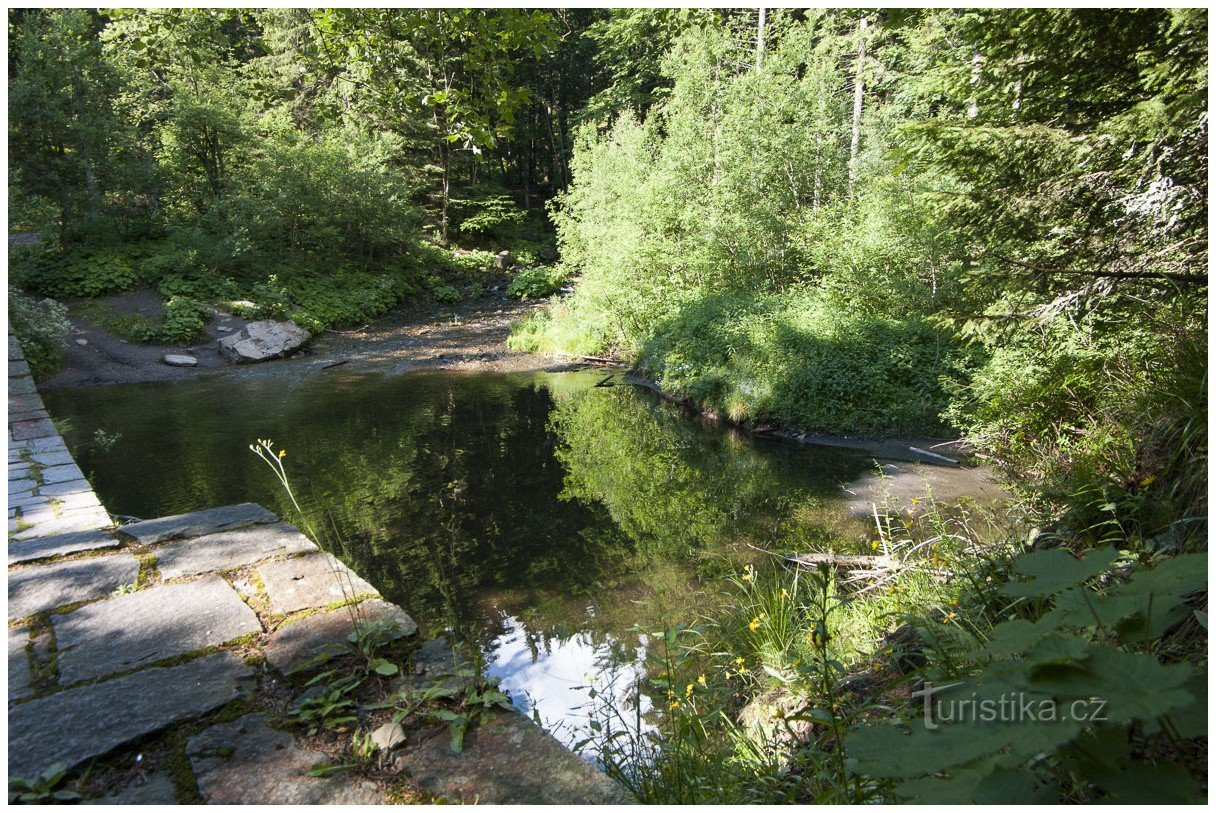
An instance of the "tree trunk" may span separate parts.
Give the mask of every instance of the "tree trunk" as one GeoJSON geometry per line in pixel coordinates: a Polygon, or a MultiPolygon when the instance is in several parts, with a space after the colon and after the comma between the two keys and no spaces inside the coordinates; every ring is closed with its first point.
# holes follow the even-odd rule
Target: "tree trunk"
{"type": "Polygon", "coordinates": [[[757,75],[761,71],[765,42],[766,8],[760,7],[759,9],[756,44],[756,53],[755,68],[757,75]]]}
{"type": "Polygon", "coordinates": [[[864,89],[863,71],[866,55],[866,31],[868,27],[868,19],[862,16],[858,25],[859,37],[858,54],[854,86],[854,102],[849,167],[849,181],[850,193],[854,192],[857,176],[859,155],[861,122],[863,109],[864,89]]]}

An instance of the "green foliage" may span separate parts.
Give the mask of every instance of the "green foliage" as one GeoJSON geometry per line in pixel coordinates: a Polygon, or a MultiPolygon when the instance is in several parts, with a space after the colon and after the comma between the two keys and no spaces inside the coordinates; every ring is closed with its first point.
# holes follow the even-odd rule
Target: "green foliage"
{"type": "Polygon", "coordinates": [[[539,299],[551,296],[559,292],[566,279],[566,270],[560,266],[554,267],[536,266],[519,271],[512,280],[507,289],[508,295],[517,298],[539,299]]]}
{"type": "Polygon", "coordinates": [[[67,308],[51,299],[36,300],[19,292],[10,286],[8,293],[9,326],[21,346],[22,352],[35,378],[45,377],[57,369],[63,358],[63,342],[70,328],[67,318],[67,308]]]}
{"type": "Polygon", "coordinates": [[[444,251],[438,261],[440,266],[460,275],[467,276],[473,276],[492,268],[495,256],[492,252],[480,250],[459,250],[448,253],[444,251]]]}
{"type": "Polygon", "coordinates": [[[16,275],[26,289],[34,293],[57,298],[94,297],[121,292],[134,288],[139,279],[122,251],[108,249],[75,251],[62,256],[50,248],[37,247],[20,255],[16,260],[16,275]]]}
{"type": "Polygon", "coordinates": [[[65,803],[81,800],[81,794],[59,787],[68,775],[67,764],[57,763],[49,767],[36,777],[28,778],[13,776],[9,778],[9,804],[48,804],[65,803]]]}
{"type": "Polygon", "coordinates": [[[446,304],[454,304],[459,302],[462,298],[459,290],[450,285],[443,284],[432,287],[432,296],[438,302],[446,304]]]}
{"type": "Polygon", "coordinates": [[[1206,554],[1183,555],[1150,568],[1135,568],[1128,577],[1113,575],[1099,581],[1119,557],[1115,550],[1101,550],[1079,560],[1062,549],[1048,549],[1014,559],[1011,573],[1029,580],[1009,582],[1002,592],[1015,598],[1010,615],[928,677],[956,681],[931,693],[935,709],[972,701],[972,713],[930,727],[915,722],[910,733],[885,725],[850,733],[846,743],[857,773],[884,779],[898,799],[926,802],[1038,801],[1194,802],[1201,797],[1201,784],[1169,754],[1191,738],[1205,734],[1206,679],[1197,664],[1175,662],[1168,633],[1193,615],[1186,598],[1206,586],[1206,554]],[[1003,700],[1038,712],[1030,716],[1001,705],[1003,700]]]}
{"type": "Polygon", "coordinates": [[[454,199],[450,202],[453,225],[461,235],[502,239],[510,238],[524,221],[526,213],[517,207],[509,195],[493,195],[484,197],[467,199],[454,199]]]}

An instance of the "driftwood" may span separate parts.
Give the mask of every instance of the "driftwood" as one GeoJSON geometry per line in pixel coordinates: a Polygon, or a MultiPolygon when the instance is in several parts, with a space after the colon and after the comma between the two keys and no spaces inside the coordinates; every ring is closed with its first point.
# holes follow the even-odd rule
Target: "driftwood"
{"type": "Polygon", "coordinates": [[[898,569],[901,563],[893,557],[881,554],[867,555],[823,553],[805,553],[801,554],[787,554],[783,557],[787,562],[808,568],[817,568],[821,563],[843,570],[872,572],[876,574],[889,572],[898,569]]]}

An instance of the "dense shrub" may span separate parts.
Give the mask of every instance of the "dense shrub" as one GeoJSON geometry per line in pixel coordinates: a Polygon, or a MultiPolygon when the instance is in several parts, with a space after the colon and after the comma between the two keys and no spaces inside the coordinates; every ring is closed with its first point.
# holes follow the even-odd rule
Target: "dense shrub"
{"type": "Polygon", "coordinates": [[[550,296],[560,291],[566,277],[566,270],[561,267],[536,266],[519,271],[508,286],[508,295],[517,298],[539,299],[550,296]]]}
{"type": "Polygon", "coordinates": [[[116,249],[78,250],[62,256],[52,245],[21,252],[15,262],[15,275],[26,289],[34,293],[57,298],[92,297],[122,292],[134,288],[139,279],[123,252],[116,249]]]}
{"type": "Polygon", "coordinates": [[[50,299],[35,300],[10,286],[8,290],[9,324],[35,377],[40,378],[54,372],[62,361],[64,339],[70,327],[65,306],[50,299]]]}
{"type": "Polygon", "coordinates": [[[442,284],[432,287],[432,295],[436,301],[446,304],[454,304],[460,301],[461,297],[459,290],[452,286],[447,284],[442,284]]]}
{"type": "Polygon", "coordinates": [[[515,233],[525,220],[526,212],[516,206],[510,196],[502,194],[451,200],[449,212],[458,233],[472,237],[508,238],[515,233]]]}

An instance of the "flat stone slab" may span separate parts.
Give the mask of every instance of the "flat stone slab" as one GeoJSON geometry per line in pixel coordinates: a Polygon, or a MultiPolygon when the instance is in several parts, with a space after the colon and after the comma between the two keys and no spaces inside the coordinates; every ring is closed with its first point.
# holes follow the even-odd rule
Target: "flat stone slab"
{"type": "Polygon", "coordinates": [[[123,595],[52,618],[59,654],[59,673],[61,682],[68,684],[138,667],[167,658],[221,644],[251,633],[261,632],[262,628],[255,614],[221,577],[213,576],[191,582],[162,586],[123,595]]]}
{"type": "Polygon", "coordinates": [[[183,367],[196,367],[198,358],[183,354],[165,354],[162,358],[163,363],[170,366],[183,367]]]}
{"type": "Polygon", "coordinates": [[[205,535],[246,525],[276,522],[277,515],[260,506],[249,502],[237,505],[208,509],[129,524],[119,529],[122,533],[144,544],[153,544],[175,538],[205,535]]]}
{"type": "Polygon", "coordinates": [[[410,745],[398,748],[397,766],[408,771],[412,779],[428,792],[458,803],[495,804],[621,804],[630,801],[623,789],[608,777],[567,749],[521,714],[512,711],[497,710],[482,716],[466,735],[462,754],[452,754],[447,727],[433,727],[412,736],[410,745]]]}
{"type": "Polygon", "coordinates": [[[353,607],[336,609],[319,613],[289,624],[276,631],[265,644],[264,653],[268,662],[285,675],[291,675],[324,657],[341,651],[349,635],[354,631],[353,614],[363,623],[384,623],[390,626],[387,637],[393,639],[412,636],[418,632],[417,624],[399,607],[379,599],[369,599],[353,607]]]}
{"type": "Polygon", "coordinates": [[[8,698],[10,703],[16,700],[20,700],[32,696],[30,661],[25,648],[30,638],[26,630],[10,630],[8,636],[8,698]]]}
{"type": "Polygon", "coordinates": [[[304,748],[291,734],[271,728],[263,714],[249,714],[236,720],[209,728],[188,740],[186,752],[197,779],[198,791],[209,804],[244,804],[295,805],[340,804],[371,805],[384,803],[383,793],[372,782],[345,772],[325,777],[309,777],[308,772],[316,764],[330,762],[323,754],[304,748]]]}
{"type": "Polygon", "coordinates": [[[149,778],[145,783],[137,785],[133,784],[118,793],[99,799],[90,801],[95,804],[132,805],[177,804],[176,790],[168,774],[158,773],[149,778]]]}
{"type": "Polygon", "coordinates": [[[253,675],[240,659],[228,653],[217,653],[173,667],[147,669],[109,681],[78,687],[12,707],[9,712],[9,776],[32,777],[59,761],[70,768],[135,739],[214,710],[239,696],[241,679],[253,675]]]}
{"type": "MultiPolygon", "coordinates": [[[[25,440],[52,436],[57,435],[54,425],[49,418],[41,418],[31,420],[10,422],[9,426],[11,435],[14,440],[25,440]]],[[[10,391],[20,393],[25,390],[20,383],[29,379],[18,379],[9,383],[10,391]]],[[[31,381],[30,387],[31,391],[33,386],[31,381]]]]}
{"type": "Polygon", "coordinates": [[[288,613],[304,609],[324,606],[364,595],[379,595],[373,587],[329,554],[317,554],[263,565],[258,568],[273,611],[277,613],[288,613]]]}
{"type": "Polygon", "coordinates": [[[163,577],[167,579],[207,572],[228,570],[257,562],[273,556],[315,551],[318,547],[293,526],[283,523],[257,525],[165,543],[156,548],[157,566],[163,577]]]}
{"type": "Polygon", "coordinates": [[[73,461],[65,464],[47,466],[41,470],[40,476],[42,484],[49,485],[62,482],[66,482],[83,479],[83,474],[73,461]]]}
{"type": "Polygon", "coordinates": [[[65,509],[58,518],[36,523],[34,527],[13,534],[11,540],[22,541],[42,536],[62,534],[108,527],[113,524],[109,514],[101,507],[65,509]]]}
{"type": "Polygon", "coordinates": [[[79,532],[40,537],[31,540],[9,542],[8,561],[9,565],[78,552],[111,548],[117,547],[120,543],[109,532],[102,530],[90,530],[79,532]]]}
{"type": "Polygon", "coordinates": [[[68,604],[105,597],[121,585],[134,583],[139,571],[139,563],[131,552],[115,554],[28,567],[9,571],[9,619],[21,618],[68,604]]]}

